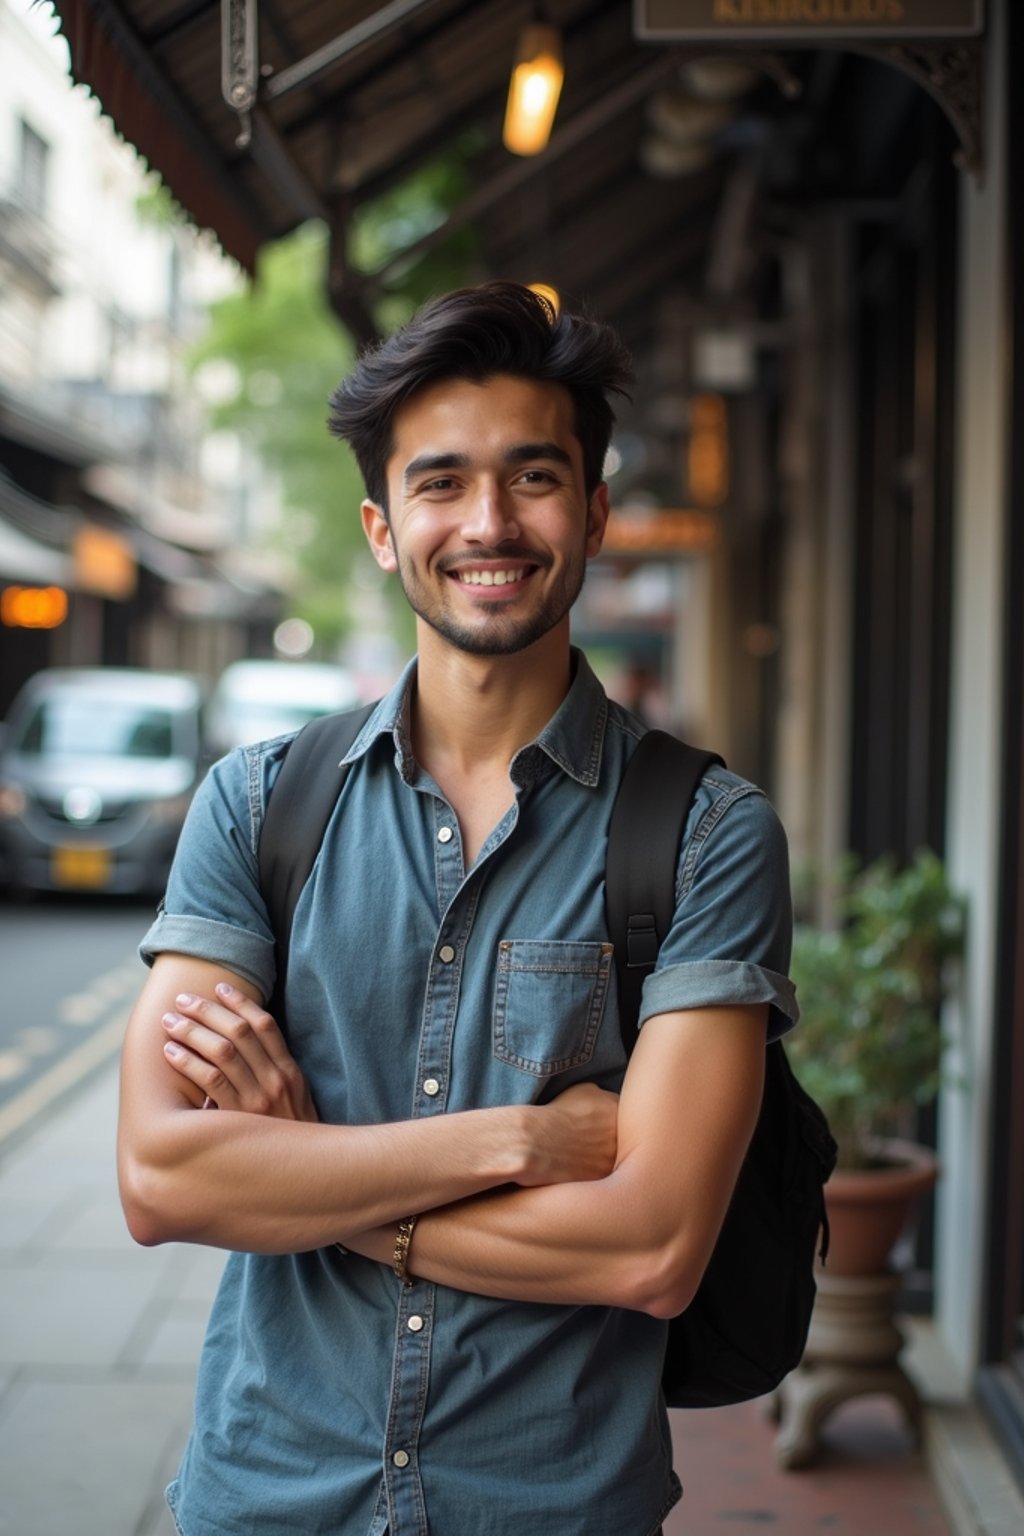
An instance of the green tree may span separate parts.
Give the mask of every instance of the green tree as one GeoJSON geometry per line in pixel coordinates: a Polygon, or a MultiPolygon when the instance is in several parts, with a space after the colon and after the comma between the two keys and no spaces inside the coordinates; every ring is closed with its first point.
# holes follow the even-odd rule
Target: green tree
{"type": "MultiPolygon", "coordinates": [[[[295,610],[312,624],[321,649],[332,647],[353,623],[353,570],[366,552],[357,512],[364,488],[350,450],[330,436],[325,426],[328,397],[355,358],[353,341],[330,308],[327,297],[328,238],[324,227],[313,222],[261,251],[255,283],[211,306],[208,330],[191,355],[194,374],[215,363],[231,385],[211,409],[211,426],[239,433],[254,447],[263,463],[280,476],[284,505],[280,544],[298,564],[300,577],[295,610]]],[[[355,268],[371,274],[416,239],[438,227],[466,187],[466,159],[473,146],[468,141],[457,153],[431,164],[356,213],[349,234],[349,256],[355,268]]],[[[473,279],[475,238],[465,229],[410,264],[378,299],[374,318],[384,333],[400,323],[429,295],[473,279]]],[[[393,604],[394,627],[407,643],[409,633],[403,605],[393,604]]]]}
{"type": "Polygon", "coordinates": [[[262,250],[255,282],[212,305],[208,330],[191,354],[194,373],[220,364],[220,398],[211,407],[211,426],[236,432],[250,443],[266,466],[281,477],[285,518],[277,534],[281,547],[297,560],[301,574],[299,609],[309,618],[321,639],[328,642],[345,628],[338,597],[347,587],[350,564],[361,543],[357,511],[362,492],[359,475],[347,447],[330,438],[325,426],[328,396],[352,361],[354,352],[351,340],[329,308],[326,297],[327,235],[321,226],[310,224],[262,250]],[[325,596],[333,590],[334,623],[325,596]]]}

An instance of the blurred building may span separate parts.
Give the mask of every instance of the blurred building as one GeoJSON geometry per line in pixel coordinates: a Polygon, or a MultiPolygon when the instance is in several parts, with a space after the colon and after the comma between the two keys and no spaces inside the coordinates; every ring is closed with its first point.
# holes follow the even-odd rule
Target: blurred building
{"type": "Polygon", "coordinates": [[[131,148],[117,138],[92,99],[68,81],[66,46],[53,36],[53,19],[24,0],[0,1],[0,715],[23,679],[42,666],[68,662],[183,667],[211,677],[261,635],[279,614],[279,597],[246,547],[252,524],[274,511],[240,444],[207,437],[201,405],[185,376],[184,352],[202,322],[203,304],[239,281],[235,265],[176,215],[131,148]]]}

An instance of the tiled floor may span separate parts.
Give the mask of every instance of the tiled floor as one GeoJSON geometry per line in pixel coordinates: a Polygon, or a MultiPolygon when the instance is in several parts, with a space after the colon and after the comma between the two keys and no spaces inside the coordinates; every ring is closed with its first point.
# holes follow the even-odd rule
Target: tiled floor
{"type": "Polygon", "coordinates": [[[825,1426],[822,1455],[811,1470],[785,1472],[776,1467],[773,1454],[774,1429],[759,1402],[718,1410],[672,1413],[676,1468],[684,1485],[684,1498],[665,1522],[665,1536],[739,1536],[772,1528],[782,1536],[896,1536],[951,1536],[920,1454],[915,1451],[896,1407],[884,1398],[865,1398],[839,1408],[825,1426]]]}

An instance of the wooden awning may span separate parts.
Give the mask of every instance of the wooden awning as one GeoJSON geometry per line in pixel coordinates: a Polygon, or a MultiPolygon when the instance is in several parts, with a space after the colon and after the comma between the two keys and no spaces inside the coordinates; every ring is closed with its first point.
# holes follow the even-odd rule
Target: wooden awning
{"type": "MultiPolygon", "coordinates": [[[[630,0],[552,0],[545,12],[563,33],[567,79],[552,141],[544,155],[528,160],[511,156],[500,144],[501,118],[518,35],[533,7],[504,0],[394,0],[384,7],[361,0],[240,0],[234,15],[250,21],[258,50],[246,60],[241,38],[223,50],[220,0],[58,0],[56,8],[71,50],[73,75],[93,91],[121,134],[135,145],[195,222],[214,231],[224,250],[251,271],[260,246],[316,216],[332,228],[332,298],[352,329],[367,334],[371,301],[393,279],[398,263],[375,275],[354,271],[344,236],[353,212],[449,146],[471,140],[472,186],[446,230],[421,237],[405,261],[472,221],[488,272],[530,281],[547,280],[618,321],[646,306],[657,287],[701,269],[730,155],[714,145],[679,153],[680,172],[644,170],[646,148],[661,132],[652,118],[657,102],[672,102],[684,53],[634,39],[630,0]],[[248,111],[234,111],[226,96],[242,96],[252,75],[248,111]]],[[[707,137],[717,136],[735,113],[731,103],[707,115],[707,137]]]]}
{"type": "MultiPolygon", "coordinates": [[[[499,130],[519,31],[538,9],[530,0],[110,0],[54,0],[71,51],[73,75],[93,91],[121,134],[138,148],[196,224],[213,230],[224,249],[251,271],[260,246],[316,216],[331,228],[330,296],[335,308],[358,339],[373,337],[373,304],[410,262],[470,223],[480,247],[480,274],[551,283],[615,323],[636,350],[657,340],[657,295],[669,287],[705,290],[725,302],[753,238],[759,207],[758,189],[774,142],[812,144],[818,129],[794,131],[798,118],[824,122],[840,95],[834,56],[752,50],[718,52],[717,72],[705,49],[637,37],[632,0],[546,0],[541,10],[563,37],[566,80],[551,143],[537,158],[519,159],[502,148],[499,130]],[[411,240],[410,248],[375,272],[362,271],[351,257],[348,236],[354,212],[454,144],[468,152],[470,186],[444,226],[411,240]]],[[[976,52],[917,45],[878,51],[939,92],[946,77],[960,106],[974,99],[956,71],[976,67],[976,52]]],[[[877,74],[859,99],[879,97],[877,74]]]]}

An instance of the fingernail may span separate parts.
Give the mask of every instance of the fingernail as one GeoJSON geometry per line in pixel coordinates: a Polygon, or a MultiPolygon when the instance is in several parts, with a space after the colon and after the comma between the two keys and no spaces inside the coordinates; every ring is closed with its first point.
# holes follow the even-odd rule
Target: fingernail
{"type": "Polygon", "coordinates": [[[176,1001],[180,1007],[187,1007],[194,1004],[195,998],[190,994],[183,993],[177,995],[176,1001]]]}
{"type": "Polygon", "coordinates": [[[163,1049],[166,1056],[177,1059],[183,1057],[185,1053],[180,1046],[173,1042],[166,1042],[163,1049]]]}
{"type": "Polygon", "coordinates": [[[170,1028],[174,1028],[184,1022],[179,1015],[169,1012],[162,1015],[162,1021],[164,1025],[170,1028]]]}
{"type": "Polygon", "coordinates": [[[230,997],[235,995],[235,989],[229,984],[223,982],[216,984],[215,989],[216,993],[222,996],[230,997]]]}

